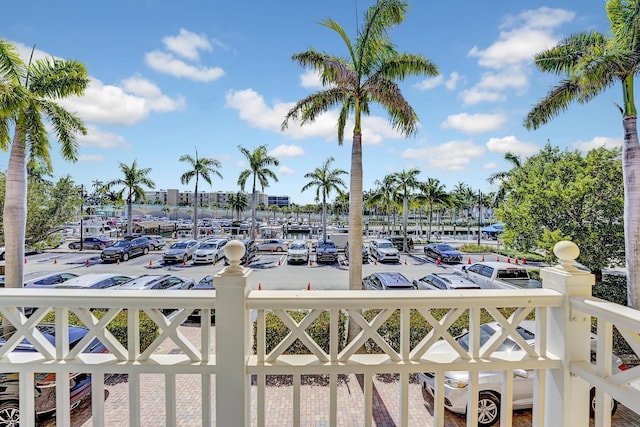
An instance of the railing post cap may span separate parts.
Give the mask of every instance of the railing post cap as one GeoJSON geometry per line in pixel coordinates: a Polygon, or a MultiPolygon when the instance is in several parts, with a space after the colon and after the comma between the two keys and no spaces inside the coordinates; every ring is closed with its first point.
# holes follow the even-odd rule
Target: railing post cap
{"type": "Polygon", "coordinates": [[[242,257],[245,253],[245,245],[239,240],[234,239],[228,242],[224,247],[224,252],[229,264],[228,272],[235,272],[242,271],[242,267],[240,266],[240,262],[242,257]]]}
{"type": "Polygon", "coordinates": [[[579,247],[574,243],[570,241],[560,241],[555,245],[553,250],[559,261],[562,267],[566,270],[575,270],[574,263],[580,254],[579,247]]]}

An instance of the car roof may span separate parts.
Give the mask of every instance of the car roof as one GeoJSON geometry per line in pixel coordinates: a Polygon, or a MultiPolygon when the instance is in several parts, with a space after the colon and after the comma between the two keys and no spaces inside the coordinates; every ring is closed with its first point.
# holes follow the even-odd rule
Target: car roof
{"type": "Polygon", "coordinates": [[[406,286],[408,282],[411,285],[411,281],[402,274],[397,272],[377,272],[373,274],[380,278],[380,279],[385,285],[390,287],[395,286],[406,286]]]}
{"type": "Polygon", "coordinates": [[[392,243],[392,241],[388,239],[384,238],[381,238],[377,239],[373,239],[372,241],[379,243],[381,242],[385,242],[392,243]]]}
{"type": "Polygon", "coordinates": [[[125,276],[120,274],[106,273],[88,273],[68,280],[55,287],[85,287],[90,286],[95,283],[112,277],[121,276],[125,276]]]}
{"type": "Polygon", "coordinates": [[[480,286],[473,282],[459,275],[452,273],[432,273],[433,276],[438,277],[444,280],[449,283],[453,287],[457,287],[461,286],[466,287],[480,288],[480,286]]]}
{"type": "Polygon", "coordinates": [[[485,262],[477,262],[473,264],[475,264],[484,265],[495,268],[508,269],[523,269],[527,268],[513,263],[502,262],[492,261],[487,261],[485,262]]]}
{"type": "Polygon", "coordinates": [[[142,288],[151,283],[171,275],[142,275],[137,277],[118,286],[118,289],[135,289],[142,288]]]}

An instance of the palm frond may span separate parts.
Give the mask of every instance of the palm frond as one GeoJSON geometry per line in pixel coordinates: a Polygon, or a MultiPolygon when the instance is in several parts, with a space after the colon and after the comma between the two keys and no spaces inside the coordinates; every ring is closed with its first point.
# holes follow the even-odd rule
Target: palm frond
{"type": "Polygon", "coordinates": [[[81,63],[77,61],[47,58],[38,60],[29,67],[29,90],[36,96],[55,99],[75,95],[79,96],[83,94],[89,82],[88,74],[85,66],[81,63]]]}
{"type": "Polygon", "coordinates": [[[558,85],[552,88],[544,98],[532,108],[525,119],[524,124],[527,129],[536,129],[558,115],[558,114],[567,110],[569,105],[580,96],[580,87],[578,83],[571,79],[565,79],[558,85]]]}

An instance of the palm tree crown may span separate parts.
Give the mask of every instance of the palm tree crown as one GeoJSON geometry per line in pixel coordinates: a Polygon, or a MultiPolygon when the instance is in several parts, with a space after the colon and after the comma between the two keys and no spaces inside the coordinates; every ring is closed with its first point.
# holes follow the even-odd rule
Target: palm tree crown
{"type": "Polygon", "coordinates": [[[251,202],[252,216],[252,220],[250,228],[251,238],[255,238],[256,208],[256,184],[259,183],[262,191],[269,186],[269,179],[272,179],[278,183],[278,178],[270,168],[272,166],[279,166],[279,160],[269,155],[265,145],[261,145],[253,150],[252,152],[241,146],[237,146],[241,152],[249,162],[249,167],[241,172],[238,180],[238,184],[243,191],[248,178],[252,176],[252,198],[251,202]]]}
{"type": "Polygon", "coordinates": [[[26,232],[27,164],[37,162],[45,166],[48,171],[52,170],[47,123],[51,125],[52,131],[60,144],[62,157],[67,160],[77,161],[77,147],[76,136],[87,132],[81,119],[63,108],[53,101],[73,95],[82,96],[89,82],[88,73],[83,64],[73,60],[46,58],[25,63],[19,56],[17,49],[12,44],[0,39],[0,148],[6,151],[11,146],[6,176],[6,189],[3,215],[4,221],[6,268],[5,287],[23,287],[23,275],[24,241],[26,232]],[[14,131],[12,142],[9,134],[12,127],[14,131]]]}
{"type": "Polygon", "coordinates": [[[406,2],[395,0],[380,0],[365,12],[364,21],[354,41],[350,40],[345,30],[331,18],[320,23],[336,33],[343,41],[348,53],[347,59],[312,50],[292,55],[292,59],[302,66],[311,68],[319,72],[325,89],[312,94],[301,100],[288,112],[282,124],[283,131],[287,128],[291,120],[300,120],[301,125],[314,121],[318,116],[332,108],[339,107],[338,130],[338,144],[342,144],[349,114],[353,114],[354,121],[351,160],[349,226],[350,230],[349,245],[349,281],[350,289],[361,289],[362,269],[362,167],[362,138],[361,115],[370,113],[371,104],[376,103],[386,110],[392,126],[401,133],[408,136],[415,134],[417,127],[417,115],[401,93],[396,81],[411,75],[438,75],[438,69],[432,62],[420,56],[398,52],[388,36],[389,30],[404,21],[408,6],[406,2]]]}
{"type": "Polygon", "coordinates": [[[222,179],[222,176],[218,169],[221,168],[221,163],[219,160],[210,158],[199,158],[198,153],[196,148],[195,158],[187,154],[183,155],[179,158],[179,161],[188,162],[191,168],[181,176],[181,183],[187,185],[195,176],[194,205],[194,214],[193,237],[195,240],[198,236],[198,190],[199,178],[201,178],[210,185],[212,184],[212,175],[215,175],[222,179]]]}
{"type": "Polygon", "coordinates": [[[323,240],[327,239],[326,227],[327,219],[327,199],[330,193],[335,190],[342,194],[342,188],[346,189],[346,185],[339,175],[347,174],[347,171],[340,169],[330,169],[331,163],[336,159],[329,157],[321,167],[317,168],[312,172],[305,174],[304,177],[311,180],[302,187],[302,192],[310,188],[316,187],[316,201],[322,201],[322,216],[323,240]]]}
{"type": "Polygon", "coordinates": [[[145,200],[146,198],[143,186],[152,188],[156,185],[148,176],[152,169],[148,168],[138,169],[137,160],[134,160],[130,166],[123,163],[118,164],[124,177],[110,181],[106,186],[109,189],[115,186],[124,186],[118,193],[120,199],[126,200],[127,206],[127,233],[132,233],[132,224],[133,202],[137,200],[145,200]]]}
{"type": "Polygon", "coordinates": [[[411,197],[411,190],[418,188],[420,184],[417,177],[421,172],[417,169],[414,168],[409,170],[405,170],[393,174],[393,182],[396,188],[396,193],[402,198],[403,208],[403,251],[408,253],[407,240],[408,207],[409,198],[411,197]]]}

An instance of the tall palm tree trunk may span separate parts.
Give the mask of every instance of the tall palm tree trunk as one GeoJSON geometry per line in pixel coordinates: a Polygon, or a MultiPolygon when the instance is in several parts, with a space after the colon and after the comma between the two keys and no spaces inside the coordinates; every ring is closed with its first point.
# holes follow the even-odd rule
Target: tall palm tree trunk
{"type": "MultiPolygon", "coordinates": [[[[132,214],[133,216],[133,202],[131,196],[130,196],[127,201],[127,233],[130,234],[132,233],[132,229],[133,219],[132,214]]],[[[83,215],[82,211],[80,215],[83,215]]]]}
{"type": "MultiPolygon", "coordinates": [[[[349,290],[362,290],[362,205],[363,201],[362,192],[362,142],[359,121],[357,121],[353,137],[351,163],[349,213],[349,290]]],[[[353,321],[349,321],[348,340],[350,341],[356,336],[359,331],[358,325],[353,321]]]]}
{"type": "Polygon", "coordinates": [[[323,236],[323,240],[327,241],[327,210],[326,197],[323,193],[322,208],[322,222],[323,236]]]}
{"type": "Polygon", "coordinates": [[[194,202],[194,210],[193,208],[194,216],[193,235],[193,239],[198,239],[198,185],[198,179],[196,175],[195,189],[194,202]]]}
{"type": "Polygon", "coordinates": [[[5,288],[23,288],[23,266],[27,208],[27,196],[21,197],[27,192],[26,145],[22,132],[16,129],[13,139],[6,178],[6,191],[3,215],[5,238],[5,288]]]}
{"type": "Polygon", "coordinates": [[[632,115],[623,118],[624,137],[623,148],[623,174],[625,178],[624,187],[624,212],[626,259],[626,263],[628,271],[627,287],[628,305],[632,307],[640,307],[639,293],[640,287],[640,274],[637,270],[638,266],[637,261],[640,257],[640,213],[640,149],[637,130],[637,115],[632,115]]]}

